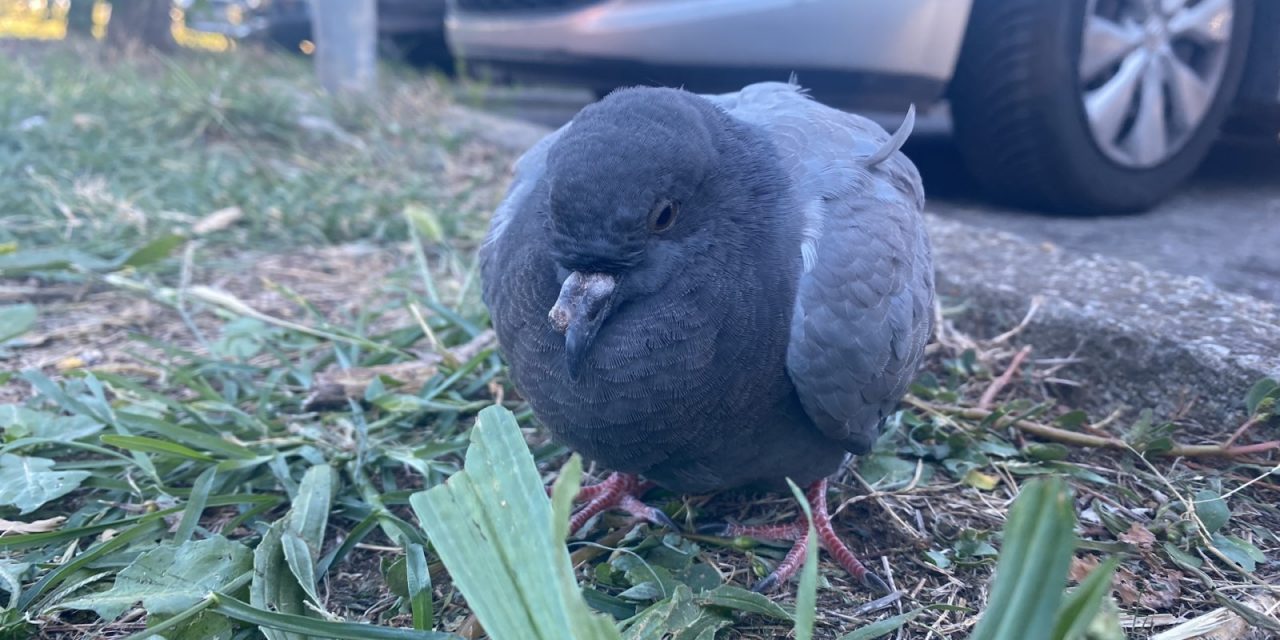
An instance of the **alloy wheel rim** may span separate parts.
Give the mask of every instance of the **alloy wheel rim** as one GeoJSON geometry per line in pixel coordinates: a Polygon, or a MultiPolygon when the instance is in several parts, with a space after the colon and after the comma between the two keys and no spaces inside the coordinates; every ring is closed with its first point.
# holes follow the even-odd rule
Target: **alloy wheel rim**
{"type": "Polygon", "coordinates": [[[1088,0],[1084,22],[1078,71],[1083,103],[1093,140],[1106,156],[1124,167],[1151,168],[1171,158],[1188,142],[1206,118],[1222,82],[1231,45],[1234,0],[1088,0]]]}

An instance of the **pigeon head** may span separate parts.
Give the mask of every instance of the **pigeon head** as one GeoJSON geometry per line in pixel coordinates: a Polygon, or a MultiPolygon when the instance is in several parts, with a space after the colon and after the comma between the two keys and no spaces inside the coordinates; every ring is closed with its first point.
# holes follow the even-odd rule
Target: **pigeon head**
{"type": "Polygon", "coordinates": [[[581,111],[547,155],[547,209],[552,255],[564,280],[558,299],[548,315],[554,328],[564,334],[569,376],[575,380],[598,331],[621,304],[643,304],[679,280],[712,276],[704,271],[734,262],[724,249],[749,255],[752,245],[774,234],[760,233],[775,208],[767,201],[777,186],[760,155],[767,149],[757,135],[702,97],[677,89],[637,88],[620,90],[581,111]]]}

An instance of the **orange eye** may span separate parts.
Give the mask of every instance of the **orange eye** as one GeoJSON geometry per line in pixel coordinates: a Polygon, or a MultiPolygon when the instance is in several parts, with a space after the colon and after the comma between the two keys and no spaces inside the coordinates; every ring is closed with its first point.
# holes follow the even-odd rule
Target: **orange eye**
{"type": "Polygon", "coordinates": [[[678,211],[678,204],[673,201],[665,201],[660,203],[654,210],[650,217],[649,224],[651,231],[656,232],[662,232],[668,230],[674,224],[678,211]]]}

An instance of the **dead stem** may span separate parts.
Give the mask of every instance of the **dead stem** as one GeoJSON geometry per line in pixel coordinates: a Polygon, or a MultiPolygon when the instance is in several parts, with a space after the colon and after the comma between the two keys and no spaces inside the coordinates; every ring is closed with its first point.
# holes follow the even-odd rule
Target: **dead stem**
{"type": "Polygon", "coordinates": [[[989,409],[994,402],[996,397],[1005,386],[1010,382],[1022,363],[1032,350],[1031,345],[1027,345],[1018,351],[1003,374],[993,381],[981,396],[977,406],[981,409],[989,409]]]}
{"type": "MultiPolygon", "coordinates": [[[[1063,429],[1024,419],[1011,419],[1003,416],[996,423],[996,427],[1012,427],[1024,432],[1053,441],[1076,446],[1122,450],[1132,450],[1131,445],[1115,437],[1092,435],[1063,429]]],[[[1202,457],[1237,457],[1280,449],[1280,440],[1241,446],[1215,445],[1185,445],[1175,444],[1167,450],[1150,452],[1164,456],[1197,458],[1202,457]]],[[[987,409],[937,405],[910,396],[904,401],[915,407],[935,414],[955,416],[980,421],[990,417],[994,412],[987,409]]]]}

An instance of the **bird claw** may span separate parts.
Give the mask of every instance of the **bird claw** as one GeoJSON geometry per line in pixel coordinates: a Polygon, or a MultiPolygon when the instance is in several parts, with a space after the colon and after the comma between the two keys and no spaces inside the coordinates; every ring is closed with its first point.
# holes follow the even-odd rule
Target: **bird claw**
{"type": "Polygon", "coordinates": [[[695,526],[695,533],[706,536],[723,537],[729,537],[730,523],[717,522],[715,523],[706,523],[695,526]]]}
{"type": "Polygon", "coordinates": [[[777,587],[779,583],[779,578],[775,572],[758,581],[751,587],[751,591],[762,594],[768,593],[777,587]]]}
{"type": "Polygon", "coordinates": [[[892,591],[887,583],[877,574],[868,570],[862,577],[862,582],[865,587],[881,596],[890,594],[892,591]]]}
{"type": "MultiPolygon", "coordinates": [[[[785,557],[770,574],[752,586],[752,590],[761,593],[771,590],[784,583],[799,570],[804,561],[808,545],[808,526],[801,521],[779,525],[747,526],[732,524],[713,525],[722,535],[745,536],[781,540],[793,540],[794,544],[785,557]]],[[[832,527],[826,501],[826,480],[814,483],[807,489],[806,498],[810,504],[818,541],[841,566],[856,579],[860,580],[865,587],[879,595],[892,592],[882,578],[868,570],[838,537],[832,527]]],[[[699,531],[713,530],[711,525],[704,525],[699,531]]]]}
{"type": "Polygon", "coordinates": [[[622,496],[619,506],[634,517],[674,531],[679,531],[679,528],[674,521],[661,510],[643,503],[632,494],[622,496]]]}

